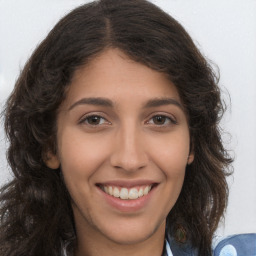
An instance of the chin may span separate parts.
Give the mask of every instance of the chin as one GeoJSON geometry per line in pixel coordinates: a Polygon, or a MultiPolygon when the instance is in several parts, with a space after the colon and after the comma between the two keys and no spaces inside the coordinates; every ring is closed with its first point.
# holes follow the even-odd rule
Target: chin
{"type": "Polygon", "coordinates": [[[165,231],[165,222],[161,224],[151,225],[145,222],[144,224],[140,223],[134,223],[129,225],[129,222],[122,225],[122,224],[115,227],[112,226],[112,228],[106,230],[103,235],[108,238],[112,241],[118,244],[128,245],[140,243],[149,239],[155,235],[157,233],[163,228],[165,231]]]}
{"type": "Polygon", "coordinates": [[[147,232],[139,232],[139,230],[137,234],[133,234],[135,233],[133,232],[128,233],[127,231],[125,232],[120,232],[117,234],[111,234],[109,235],[109,239],[113,241],[114,243],[119,244],[126,245],[137,244],[142,242],[145,241],[151,237],[153,232],[145,233],[147,232]]]}

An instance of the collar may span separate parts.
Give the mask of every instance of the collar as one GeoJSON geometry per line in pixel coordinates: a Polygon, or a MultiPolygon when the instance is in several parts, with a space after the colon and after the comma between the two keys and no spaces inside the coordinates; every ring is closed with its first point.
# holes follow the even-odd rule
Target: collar
{"type": "Polygon", "coordinates": [[[162,255],[165,256],[174,256],[172,255],[179,256],[194,256],[198,255],[197,250],[193,248],[189,241],[185,243],[184,244],[176,242],[176,241],[172,236],[167,234],[166,237],[166,253],[162,255]]]}
{"type": "Polygon", "coordinates": [[[166,251],[166,255],[169,256],[173,256],[170,246],[168,241],[166,239],[165,247],[166,251]]]}

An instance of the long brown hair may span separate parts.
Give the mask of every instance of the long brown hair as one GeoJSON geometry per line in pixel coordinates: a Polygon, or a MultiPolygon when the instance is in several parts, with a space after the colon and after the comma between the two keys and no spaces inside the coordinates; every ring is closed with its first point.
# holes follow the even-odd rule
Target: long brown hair
{"type": "Polygon", "coordinates": [[[49,169],[44,162],[45,152],[50,149],[54,152],[56,147],[56,119],[58,108],[65,96],[65,92],[70,83],[75,70],[84,65],[107,48],[118,48],[132,59],[160,72],[167,74],[178,90],[188,117],[192,146],[195,156],[194,162],[187,167],[184,184],[177,202],[168,215],[166,232],[180,243],[188,242],[198,250],[199,255],[211,255],[211,240],[227,204],[228,189],[225,177],[229,173],[227,168],[232,160],[222,144],[219,123],[225,108],[221,101],[217,77],[208,63],[198,50],[184,28],[175,20],[156,6],[144,0],[101,0],[78,7],[61,20],[38,47],[26,64],[16,83],[15,87],[6,104],[5,115],[5,130],[10,143],[8,151],[8,160],[14,176],[12,181],[1,188],[1,201],[0,251],[2,256],[60,255],[63,244],[69,243],[71,250],[77,241],[69,195],[64,185],[60,169],[56,170],[49,169]]]}

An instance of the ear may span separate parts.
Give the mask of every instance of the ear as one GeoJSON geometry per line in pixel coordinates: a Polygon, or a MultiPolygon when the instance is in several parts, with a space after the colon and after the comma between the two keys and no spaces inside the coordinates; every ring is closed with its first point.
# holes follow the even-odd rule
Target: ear
{"type": "Polygon", "coordinates": [[[60,163],[59,159],[57,155],[50,152],[47,152],[45,156],[45,160],[44,161],[47,166],[51,169],[58,169],[60,167],[60,163]]]}
{"type": "Polygon", "coordinates": [[[194,146],[193,137],[190,142],[190,146],[189,153],[187,161],[187,164],[190,165],[194,160],[194,146]]]}
{"type": "Polygon", "coordinates": [[[188,157],[187,164],[190,165],[194,160],[194,152],[190,152],[189,156],[188,157]]]}

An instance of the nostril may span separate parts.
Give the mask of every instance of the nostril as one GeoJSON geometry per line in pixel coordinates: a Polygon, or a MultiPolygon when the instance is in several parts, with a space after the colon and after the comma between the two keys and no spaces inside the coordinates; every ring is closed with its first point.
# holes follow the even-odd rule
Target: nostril
{"type": "Polygon", "coordinates": [[[134,158],[131,158],[125,157],[126,159],[120,157],[119,160],[117,157],[116,159],[112,158],[111,161],[112,166],[117,169],[121,169],[128,172],[132,172],[140,170],[146,167],[147,163],[148,162],[144,159],[139,159],[138,157],[134,158]]]}

